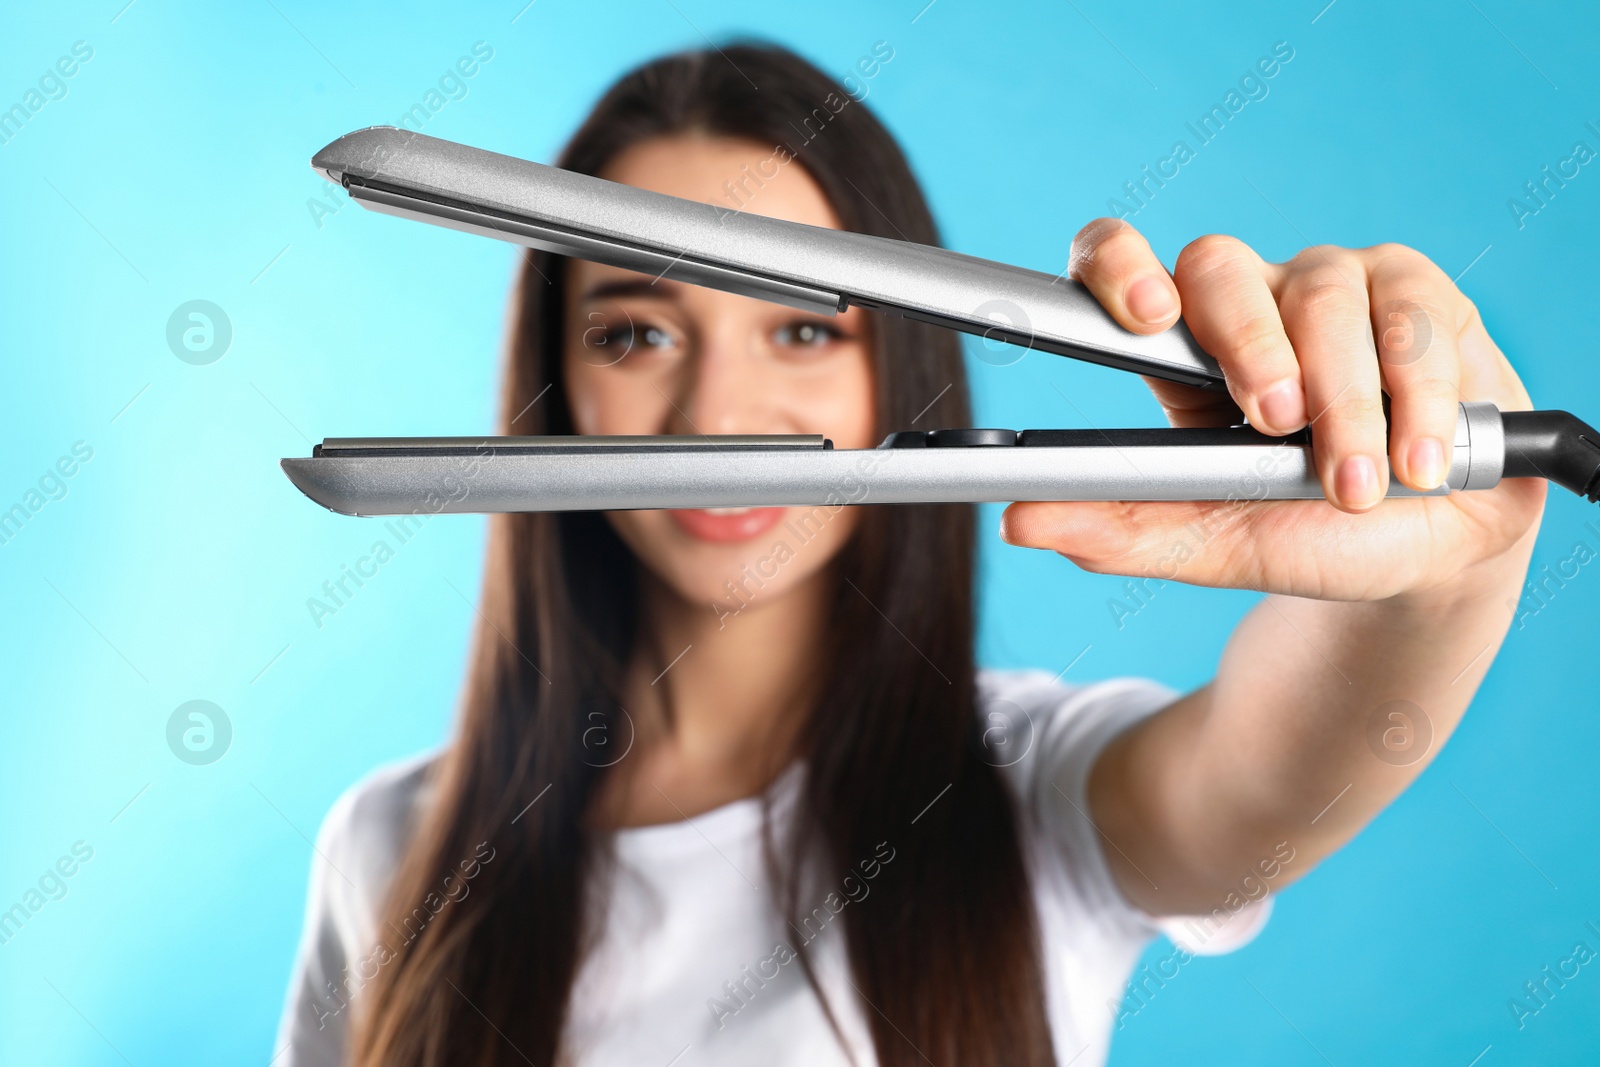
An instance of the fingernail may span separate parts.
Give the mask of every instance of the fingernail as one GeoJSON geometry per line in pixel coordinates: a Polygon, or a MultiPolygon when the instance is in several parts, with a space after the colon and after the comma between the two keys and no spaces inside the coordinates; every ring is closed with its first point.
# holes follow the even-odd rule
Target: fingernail
{"type": "Polygon", "coordinates": [[[1286,433],[1298,429],[1305,421],[1306,415],[1303,391],[1298,381],[1294,379],[1284,379],[1269,387],[1261,396],[1258,402],[1262,418],[1267,422],[1267,428],[1286,433]]]}
{"type": "Polygon", "coordinates": [[[1336,480],[1336,491],[1340,502],[1350,509],[1365,510],[1377,504],[1380,498],[1380,487],[1376,464],[1370,456],[1355,455],[1346,458],[1340,466],[1336,480]]]}
{"type": "Polygon", "coordinates": [[[1125,303],[1131,314],[1144,324],[1155,325],[1163,323],[1177,312],[1177,305],[1171,290],[1171,283],[1165,278],[1148,273],[1132,282],[1125,293],[1125,303]]]}
{"type": "Polygon", "coordinates": [[[1435,488],[1443,483],[1448,472],[1442,442],[1435,437],[1424,437],[1415,441],[1411,446],[1408,457],[1408,466],[1419,488],[1426,490],[1435,488]]]}

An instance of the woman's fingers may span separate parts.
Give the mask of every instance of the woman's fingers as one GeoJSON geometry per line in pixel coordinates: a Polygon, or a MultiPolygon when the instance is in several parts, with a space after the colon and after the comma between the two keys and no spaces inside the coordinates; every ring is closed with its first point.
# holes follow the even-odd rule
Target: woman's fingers
{"type": "Polygon", "coordinates": [[[1391,243],[1360,250],[1309,248],[1284,264],[1270,264],[1233,237],[1205,236],[1183,250],[1169,279],[1144,239],[1129,225],[1108,219],[1089,224],[1075,241],[1071,270],[1125,328],[1148,334],[1172,326],[1179,311],[1200,346],[1217,359],[1227,377],[1228,391],[1149,383],[1174,424],[1200,426],[1235,420],[1241,411],[1259,429],[1281,435],[1309,425],[1316,472],[1326,501],[1261,499],[1263,486],[1244,486],[1229,500],[1186,502],[1023,502],[1007,507],[1000,532],[1012,544],[1056,551],[1088,571],[1335,599],[1377,599],[1459,575],[1461,553],[1477,557],[1524,534],[1544,492],[1542,481],[1514,480],[1490,492],[1393,501],[1377,514],[1364,516],[1387,496],[1391,478],[1419,492],[1438,488],[1449,474],[1461,399],[1496,402],[1504,411],[1530,407],[1526,391],[1486,331],[1475,309],[1438,267],[1417,252],[1391,243]]]}
{"type": "MultiPolygon", "coordinates": [[[[1238,239],[1212,234],[1185,247],[1170,277],[1138,231],[1122,220],[1097,219],[1075,237],[1069,269],[1125,329],[1150,334],[1173,326],[1181,313],[1198,342],[1224,368],[1230,397],[1255,427],[1281,435],[1311,425],[1317,472],[1327,499],[1343,512],[1369,511],[1386,496],[1391,475],[1414,490],[1434,490],[1446,479],[1453,454],[1458,403],[1479,378],[1492,378],[1502,360],[1468,351],[1484,345],[1471,306],[1439,269],[1419,253],[1395,244],[1356,251],[1327,247],[1309,248],[1285,264],[1269,264],[1238,239]],[[1383,411],[1386,386],[1392,401],[1389,420],[1383,411]]],[[[1154,386],[1172,421],[1183,426],[1232,421],[1221,395],[1162,384],[1154,386]]],[[[1521,392],[1514,382],[1492,392],[1521,392]]]]}
{"type": "Polygon", "coordinates": [[[1388,492],[1387,436],[1379,365],[1376,356],[1368,298],[1366,268],[1359,253],[1322,246],[1300,253],[1288,264],[1276,296],[1286,332],[1297,355],[1305,385],[1317,469],[1327,500],[1345,512],[1365,511],[1377,505],[1388,492]]]}
{"type": "Polygon", "coordinates": [[[1174,277],[1182,297],[1186,321],[1197,342],[1222,365],[1231,395],[1252,424],[1268,433],[1287,434],[1305,426],[1308,416],[1300,366],[1287,335],[1268,278],[1277,272],[1239,239],[1213,234],[1190,243],[1179,256],[1174,277]]]}
{"type": "MultiPolygon", "coordinates": [[[[1069,262],[1069,275],[1083,283],[1121,326],[1136,333],[1159,333],[1177,322],[1182,309],[1177,286],[1155,255],[1142,235],[1125,221],[1103,217],[1086,225],[1075,237],[1069,262]]],[[[1174,426],[1226,426],[1238,421],[1239,413],[1226,393],[1147,378],[1147,382],[1174,426]]]]}
{"type": "Polygon", "coordinates": [[[1157,333],[1172,326],[1179,318],[1180,308],[1177,288],[1143,236],[1126,221],[1102,217],[1086,225],[1074,239],[1069,259],[1069,276],[1083,283],[1123,327],[1137,333],[1157,333]]]}
{"type": "Polygon", "coordinates": [[[1453,324],[1457,294],[1453,284],[1424,256],[1401,246],[1380,246],[1371,250],[1369,274],[1372,324],[1382,374],[1391,398],[1389,442],[1389,458],[1394,475],[1413,489],[1428,490],[1442,485],[1449,471],[1461,397],[1461,360],[1453,324]]]}

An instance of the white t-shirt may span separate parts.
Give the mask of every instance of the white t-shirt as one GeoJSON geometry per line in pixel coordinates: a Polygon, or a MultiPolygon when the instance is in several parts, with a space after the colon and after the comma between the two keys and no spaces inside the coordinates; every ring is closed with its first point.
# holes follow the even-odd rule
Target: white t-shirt
{"type": "MultiPolygon", "coordinates": [[[[797,960],[790,958],[796,940],[803,939],[856,1064],[876,1063],[865,1011],[848,973],[842,926],[829,920],[871,889],[872,862],[893,864],[893,845],[863,860],[855,883],[842,886],[799,932],[786,925],[773,904],[761,853],[761,799],[747,797],[681,822],[615,831],[615,860],[598,947],[580,963],[570,1002],[562,1062],[591,1067],[669,1063],[676,1067],[746,1064],[832,1065],[849,1062],[797,960]]],[[[1114,881],[1084,799],[1088,774],[1104,744],[1138,719],[1171,703],[1177,694],[1148,680],[1119,679],[1086,686],[1062,686],[1043,671],[985,671],[978,672],[979,713],[999,744],[995,760],[1015,794],[1043,943],[1047,1008],[1058,1062],[1088,1067],[1104,1063],[1125,984],[1145,945],[1163,931],[1190,955],[1220,954],[1250,941],[1270,914],[1270,895],[1205,919],[1151,917],[1126,899],[1114,881]]],[[[395,931],[378,932],[379,914],[419,806],[428,803],[427,757],[380,770],[349,790],[332,808],[317,838],[304,933],[275,1050],[288,1052],[274,1067],[329,1067],[343,1063],[351,1009],[384,960],[379,943],[399,944],[395,931]]],[[[418,915],[420,921],[467,898],[487,851],[464,862],[418,915]]],[[[773,818],[784,819],[801,768],[795,764],[771,786],[773,818]]]]}

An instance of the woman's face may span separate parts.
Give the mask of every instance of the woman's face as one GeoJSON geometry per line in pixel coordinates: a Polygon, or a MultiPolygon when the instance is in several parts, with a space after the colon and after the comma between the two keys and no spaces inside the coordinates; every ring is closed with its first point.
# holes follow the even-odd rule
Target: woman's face
{"type": "MultiPolygon", "coordinates": [[[[563,357],[569,400],[578,434],[823,434],[839,449],[875,446],[870,341],[863,311],[852,308],[834,318],[585,261],[571,262],[563,357]]],[[[608,519],[639,559],[682,599],[719,613],[772,603],[816,575],[847,541],[857,522],[854,508],[789,508],[609,512],[608,519]]],[[[600,174],[607,179],[731,210],[741,200],[746,212],[835,229],[841,225],[824,194],[800,164],[754,142],[696,134],[647,140],[621,154],[600,174]]]]}

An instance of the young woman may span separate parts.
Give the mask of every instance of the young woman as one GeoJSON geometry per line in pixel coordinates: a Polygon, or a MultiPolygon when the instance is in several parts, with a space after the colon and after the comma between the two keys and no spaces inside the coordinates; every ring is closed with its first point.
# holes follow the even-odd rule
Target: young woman
{"type": "MultiPolygon", "coordinates": [[[[1011,505],[999,533],[1009,543],[1053,550],[1088,569],[1267,593],[1234,633],[1212,682],[1187,696],[1132,679],[1074,688],[1042,672],[976,671],[973,660],[974,509],[956,505],[496,516],[459,734],[443,753],[377,773],[339,801],[320,833],[304,941],[282,1027],[290,1064],[1030,1064],[1102,1062],[1124,982],[1147,940],[1165,928],[1187,953],[1224,951],[1255,934],[1275,892],[1344,843],[1404,788],[1457,723],[1504,635],[1537,529],[1544,483],[1512,480],[1491,491],[1378,504],[1391,475],[1418,489],[1442,482],[1461,397],[1525,409],[1529,399],[1467,299],[1423,256],[1401,247],[1315,248],[1275,265],[1229,237],[1196,240],[1169,274],[1130,225],[1099,219],[1076,237],[1071,270],[1128,330],[1154,333],[1184,318],[1228,373],[1230,398],[1152,383],[1175,424],[1250,423],[1277,434],[1313,423],[1326,502],[1011,505]],[[1403,759],[1369,743],[1374,727],[1427,733],[1403,759]]],[[[823,433],[842,448],[871,447],[892,429],[968,424],[959,342],[947,331],[853,309],[833,319],[606,267],[530,254],[517,291],[500,430],[508,434],[823,433]]],[[[818,225],[935,244],[935,226],[903,156],[870,111],[805,62],[779,49],[742,47],[659,59],[619,81],[574,137],[561,166],[693,200],[818,225]]]]}

